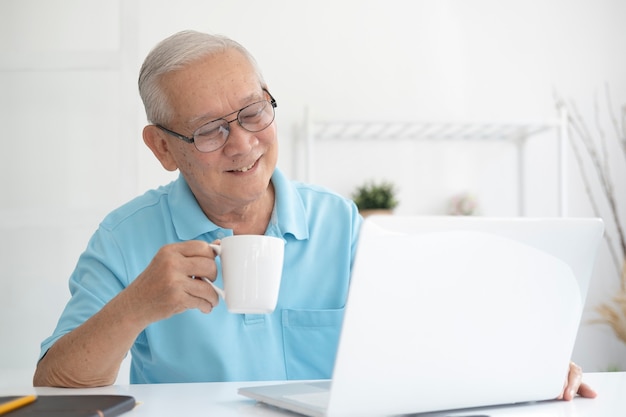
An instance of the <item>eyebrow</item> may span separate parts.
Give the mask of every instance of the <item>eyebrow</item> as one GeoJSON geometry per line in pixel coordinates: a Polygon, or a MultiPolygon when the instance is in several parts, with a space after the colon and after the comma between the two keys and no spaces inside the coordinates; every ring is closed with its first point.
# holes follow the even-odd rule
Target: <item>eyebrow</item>
{"type": "Polygon", "coordinates": [[[192,118],[187,121],[187,126],[191,128],[199,122],[203,121],[206,123],[223,118],[224,116],[235,113],[242,109],[244,107],[255,102],[263,100],[263,90],[261,90],[261,95],[257,92],[252,93],[243,98],[239,103],[248,103],[243,105],[237,109],[231,112],[216,117],[209,114],[203,114],[192,118]]]}

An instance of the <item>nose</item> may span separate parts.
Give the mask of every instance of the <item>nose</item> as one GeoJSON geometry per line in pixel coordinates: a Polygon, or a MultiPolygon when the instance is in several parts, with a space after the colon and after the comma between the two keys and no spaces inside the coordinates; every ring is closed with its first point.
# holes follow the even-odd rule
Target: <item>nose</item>
{"type": "Polygon", "coordinates": [[[224,154],[229,157],[245,154],[251,151],[254,146],[258,141],[255,134],[246,130],[240,126],[236,119],[229,121],[229,135],[223,149],[224,154]]]}

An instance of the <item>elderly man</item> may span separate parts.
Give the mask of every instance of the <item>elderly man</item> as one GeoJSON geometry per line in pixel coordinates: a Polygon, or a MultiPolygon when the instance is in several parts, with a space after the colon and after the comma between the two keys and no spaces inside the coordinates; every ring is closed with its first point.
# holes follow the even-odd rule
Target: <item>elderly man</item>
{"type": "MultiPolygon", "coordinates": [[[[34,384],[72,387],[109,385],[115,381],[121,362],[130,350],[132,357],[130,382],[137,383],[330,378],[331,374],[361,219],[353,202],[320,187],[289,181],[277,167],[278,145],[274,115],[277,104],[252,56],[239,44],[227,38],[185,30],[164,40],[149,53],[140,72],[139,89],[150,124],[143,129],[143,140],[167,171],[180,170],[178,180],[138,197],[107,216],[95,232],[69,281],[72,295],[52,336],[42,342],[41,357],[34,378],[34,384]],[[219,276],[210,242],[236,234],[265,234],[285,240],[285,261],[278,305],[273,313],[265,315],[229,314],[210,284],[190,277],[199,276],[214,280],[219,276]]],[[[562,397],[570,400],[577,392],[588,397],[596,394],[581,382],[581,369],[572,364],[562,397]]]]}

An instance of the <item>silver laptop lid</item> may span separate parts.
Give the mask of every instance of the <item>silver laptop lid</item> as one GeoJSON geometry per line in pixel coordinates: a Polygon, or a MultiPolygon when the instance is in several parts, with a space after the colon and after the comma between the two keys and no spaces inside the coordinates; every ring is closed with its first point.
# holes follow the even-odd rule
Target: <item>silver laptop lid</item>
{"type": "Polygon", "coordinates": [[[440,217],[409,217],[395,216],[371,216],[363,224],[334,372],[327,416],[370,416],[422,412],[556,398],[562,389],[583,308],[596,253],[603,231],[603,225],[600,219],[440,217]]]}

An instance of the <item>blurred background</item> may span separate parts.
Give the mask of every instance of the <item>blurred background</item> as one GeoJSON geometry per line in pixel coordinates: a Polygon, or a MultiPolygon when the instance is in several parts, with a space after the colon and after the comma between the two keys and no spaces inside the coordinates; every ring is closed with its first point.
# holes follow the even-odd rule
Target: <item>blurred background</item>
{"type": "Polygon", "coordinates": [[[587,371],[626,370],[626,342],[619,339],[610,324],[596,323],[598,306],[611,302],[620,289],[620,271],[625,262],[614,214],[626,219],[626,28],[626,2],[619,0],[319,0],[213,1],[191,0],[0,0],[0,291],[0,380],[29,384],[42,340],[50,334],[68,297],[67,280],[87,241],[104,215],[135,196],[172,180],[177,174],[164,171],[140,139],[146,121],[135,83],[143,58],[157,42],[179,30],[191,29],[227,35],[242,43],[256,56],[278,105],[276,118],[281,149],[279,165],[291,178],[323,184],[348,197],[365,181],[392,181],[398,192],[397,214],[448,215],[452,201],[465,196],[477,205],[472,214],[494,216],[603,216],[608,235],[600,250],[573,358],[587,371]],[[375,132],[340,141],[315,127],[327,121],[383,123],[375,132]],[[409,137],[391,140],[384,133],[405,131],[403,123],[453,127],[461,134],[419,140],[409,137]],[[510,126],[514,134],[483,141],[483,134],[501,126],[510,126]],[[613,208],[596,173],[607,175],[613,208]],[[580,132],[593,148],[585,148],[580,132]]]}

